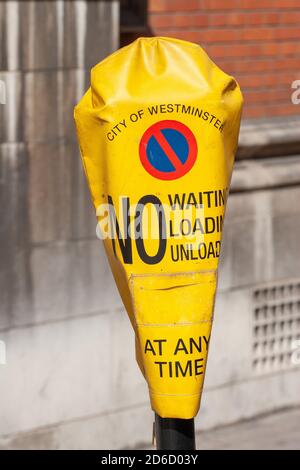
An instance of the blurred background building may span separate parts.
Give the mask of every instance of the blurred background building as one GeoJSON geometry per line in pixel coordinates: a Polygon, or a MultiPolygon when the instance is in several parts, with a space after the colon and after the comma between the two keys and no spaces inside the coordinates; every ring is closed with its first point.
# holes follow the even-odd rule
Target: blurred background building
{"type": "Polygon", "coordinates": [[[73,121],[73,108],[89,85],[89,69],[115,49],[142,35],[172,36],[200,43],[219,66],[238,79],[245,97],[244,119],[225,225],[216,310],[202,407],[196,421],[197,429],[207,429],[287,407],[300,405],[299,343],[300,337],[300,106],[292,102],[293,82],[300,79],[300,0],[252,0],[246,1],[226,0],[28,1],[0,1],[0,191],[1,213],[0,246],[0,289],[1,295],[0,340],[6,347],[6,364],[0,365],[0,448],[114,449],[149,444],[152,436],[152,419],[146,385],[135,363],[133,334],[115,286],[101,246],[95,235],[95,220],[81,166],[73,121]]]}

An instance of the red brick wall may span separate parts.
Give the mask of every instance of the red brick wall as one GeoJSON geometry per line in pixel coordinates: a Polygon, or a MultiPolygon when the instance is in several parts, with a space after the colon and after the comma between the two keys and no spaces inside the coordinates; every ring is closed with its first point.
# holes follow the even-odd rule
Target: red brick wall
{"type": "Polygon", "coordinates": [[[152,35],[175,37],[191,41],[200,44],[214,61],[226,72],[235,76],[242,88],[245,100],[244,117],[261,117],[300,114],[300,106],[291,104],[291,83],[295,80],[300,78],[300,0],[148,0],[148,17],[149,27],[152,35]]]}

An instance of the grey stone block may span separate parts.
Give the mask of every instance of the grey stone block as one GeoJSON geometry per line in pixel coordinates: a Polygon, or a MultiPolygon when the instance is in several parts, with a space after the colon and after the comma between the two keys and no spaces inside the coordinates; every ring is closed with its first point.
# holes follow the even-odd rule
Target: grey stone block
{"type": "Polygon", "coordinates": [[[231,221],[238,221],[248,219],[253,217],[255,213],[255,198],[253,197],[253,193],[230,193],[227,204],[226,213],[225,224],[229,225],[231,221]]]}
{"type": "Polygon", "coordinates": [[[271,191],[261,191],[263,192],[258,192],[253,196],[255,207],[255,217],[253,225],[249,225],[249,230],[254,232],[254,250],[253,254],[254,270],[254,278],[252,283],[264,283],[273,279],[273,255],[272,248],[273,242],[272,219],[271,191]]]}
{"type": "Polygon", "coordinates": [[[300,160],[299,155],[292,155],[279,158],[252,159],[241,162],[237,162],[235,165],[231,186],[231,192],[235,192],[259,190],[265,190],[268,188],[279,188],[283,186],[293,186],[300,183],[300,160]]]}
{"type": "Polygon", "coordinates": [[[285,116],[268,118],[244,120],[242,123],[239,139],[239,146],[237,158],[248,159],[259,158],[267,156],[295,155],[299,154],[300,148],[299,128],[300,122],[299,116],[285,116]]]}
{"type": "Polygon", "coordinates": [[[119,2],[113,1],[109,2],[103,1],[93,1],[88,3],[87,16],[87,24],[85,48],[85,67],[89,69],[118,47],[118,38],[119,18],[118,14],[119,2]]]}
{"type": "MultiPolygon", "coordinates": [[[[55,72],[38,72],[34,73],[30,72],[25,75],[24,104],[24,126],[25,140],[31,142],[36,141],[55,140],[62,135],[62,131],[59,127],[59,123],[61,119],[59,115],[60,109],[60,104],[58,99],[59,73],[55,72]]],[[[60,95],[63,96],[62,90],[60,95]]]]}
{"type": "Polygon", "coordinates": [[[221,248],[221,254],[219,259],[218,280],[218,290],[225,290],[230,288],[232,280],[232,259],[230,233],[227,228],[231,222],[227,223],[225,218],[225,223],[223,227],[222,241],[221,248]]]}
{"type": "Polygon", "coordinates": [[[226,384],[226,386],[220,388],[204,389],[201,409],[196,420],[196,430],[207,429],[232,423],[258,415],[287,407],[299,406],[299,401],[300,375],[298,370],[265,376],[259,378],[232,384],[226,384]]]}
{"type": "Polygon", "coordinates": [[[56,425],[22,434],[13,435],[6,437],[0,437],[0,449],[64,450],[114,450],[141,447],[148,448],[152,438],[153,420],[153,415],[148,404],[135,408],[130,408],[111,413],[100,414],[93,416],[87,416],[83,419],[75,419],[69,422],[63,422],[56,425]]]}
{"type": "Polygon", "coordinates": [[[274,265],[274,274],[277,279],[299,277],[300,269],[300,217],[299,213],[294,215],[289,215],[273,218],[274,245],[273,247],[274,265]]]}
{"type": "Polygon", "coordinates": [[[252,312],[251,291],[247,289],[233,291],[224,293],[217,293],[208,360],[205,382],[205,389],[208,390],[219,387],[225,384],[230,385],[244,380],[248,380],[252,375],[251,366],[252,368],[252,312]]]}
{"type": "Polygon", "coordinates": [[[138,408],[144,403],[149,403],[149,398],[148,387],[145,379],[138,367],[135,358],[135,337],[133,329],[127,316],[126,312],[122,309],[114,312],[110,315],[111,321],[111,344],[112,366],[110,378],[112,382],[111,393],[112,402],[115,409],[128,408],[138,408]]]}
{"type": "Polygon", "coordinates": [[[118,47],[118,39],[119,22],[115,12],[118,12],[118,2],[114,1],[95,1],[64,2],[61,10],[63,13],[62,18],[58,20],[63,33],[63,47],[61,50],[61,61],[65,67],[70,68],[85,69],[89,69],[99,62],[118,47]]]}
{"type": "Polygon", "coordinates": [[[300,186],[296,186],[294,187],[287,187],[279,188],[275,191],[272,191],[271,196],[271,209],[273,217],[285,216],[289,214],[296,216],[294,217],[300,216],[300,207],[298,203],[293,203],[300,200],[300,186]]]}
{"type": "MultiPolygon", "coordinates": [[[[114,12],[118,6],[117,2],[97,1],[77,1],[73,2],[57,1],[48,1],[19,2],[20,44],[21,55],[19,67],[25,71],[42,70],[53,70],[59,68],[89,68],[114,50],[117,46],[115,38],[118,34],[119,25],[115,18],[114,12]]],[[[7,61],[3,58],[4,66],[7,61]]]]}
{"type": "Polygon", "coordinates": [[[253,285],[279,279],[298,277],[300,264],[299,257],[300,253],[299,244],[299,208],[297,204],[291,204],[291,201],[297,200],[300,194],[299,189],[291,187],[276,190],[258,191],[251,193],[234,194],[229,197],[228,210],[226,216],[224,228],[224,245],[222,249],[220,264],[220,281],[219,286],[221,290],[239,287],[245,285],[253,285]]]}
{"type": "Polygon", "coordinates": [[[19,17],[19,7],[20,2],[2,1],[0,4],[0,45],[1,43],[0,52],[0,70],[4,70],[15,71],[19,69],[20,63],[21,40],[20,36],[19,17]]]}
{"type": "Polygon", "coordinates": [[[40,142],[65,138],[76,140],[75,127],[73,116],[74,107],[78,101],[78,94],[82,95],[86,88],[85,83],[88,83],[88,71],[83,75],[73,70],[68,71],[32,72],[27,73],[25,77],[25,86],[24,90],[25,102],[24,129],[26,141],[33,142],[40,142]]]}
{"type": "Polygon", "coordinates": [[[6,21],[6,3],[2,2],[0,2],[0,43],[2,47],[0,49],[0,70],[7,70],[7,56],[6,37],[6,28],[7,30],[6,21]]]}
{"type": "Polygon", "coordinates": [[[74,419],[102,413],[110,408],[111,401],[110,390],[110,375],[111,361],[109,352],[110,348],[110,324],[108,315],[100,315],[82,319],[12,330],[1,335],[7,346],[7,364],[1,367],[0,381],[1,395],[0,420],[0,435],[7,435],[18,432],[24,432],[48,425],[54,425],[74,419]]]}
{"type": "Polygon", "coordinates": [[[3,87],[5,91],[5,104],[0,103],[0,143],[11,142],[9,143],[21,142],[23,139],[23,134],[22,121],[24,116],[22,104],[23,94],[23,78],[21,73],[17,72],[0,72],[0,80],[4,83],[3,87]]]}
{"type": "Polygon", "coordinates": [[[231,239],[231,250],[232,282],[231,287],[244,286],[253,283],[255,276],[255,262],[254,258],[255,248],[255,236],[254,231],[255,221],[250,219],[246,220],[246,219],[237,223],[232,223],[229,228],[229,235],[231,239]]]}
{"type": "Polygon", "coordinates": [[[44,69],[54,69],[58,67],[58,44],[57,15],[56,2],[50,1],[31,1],[29,2],[19,2],[19,15],[22,58],[21,67],[23,70],[44,69]]]}
{"type": "Polygon", "coordinates": [[[218,429],[199,433],[197,441],[197,449],[202,450],[226,450],[230,449],[235,450],[294,450],[299,447],[300,432],[299,427],[300,409],[294,409],[283,410],[267,415],[260,416],[254,419],[248,420],[218,429]]]}

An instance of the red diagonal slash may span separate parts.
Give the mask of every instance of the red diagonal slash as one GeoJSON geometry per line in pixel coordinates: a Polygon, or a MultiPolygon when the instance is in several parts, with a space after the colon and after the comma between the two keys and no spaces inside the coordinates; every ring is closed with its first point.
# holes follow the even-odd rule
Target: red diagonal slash
{"type": "Polygon", "coordinates": [[[153,135],[159,144],[170,161],[174,167],[176,171],[184,166],[184,165],[181,161],[168,142],[160,130],[157,130],[157,131],[153,133],[153,135]]]}
{"type": "Polygon", "coordinates": [[[147,172],[154,177],[161,180],[174,180],[182,177],[191,170],[197,158],[198,149],[196,139],[192,131],[184,124],[175,120],[162,120],[151,125],[144,133],[140,141],[139,150],[140,161],[147,172]],[[153,137],[172,165],[174,169],[171,171],[162,171],[158,170],[153,166],[148,154],[147,151],[149,140],[153,137]],[[189,150],[187,159],[184,163],[180,160],[179,156],[176,152],[176,146],[174,150],[172,146],[165,137],[163,133],[164,129],[174,129],[183,135],[187,141],[189,150]]]}

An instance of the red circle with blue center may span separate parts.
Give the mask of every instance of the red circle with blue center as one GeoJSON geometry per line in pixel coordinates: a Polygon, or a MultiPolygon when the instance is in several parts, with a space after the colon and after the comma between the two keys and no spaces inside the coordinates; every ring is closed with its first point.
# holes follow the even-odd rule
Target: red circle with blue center
{"type": "Polygon", "coordinates": [[[184,124],[178,121],[172,120],[162,120],[150,126],[145,132],[140,142],[139,151],[141,163],[148,173],[156,178],[164,180],[172,180],[180,178],[190,171],[196,161],[197,155],[197,142],[195,137],[191,130],[184,124]]]}

